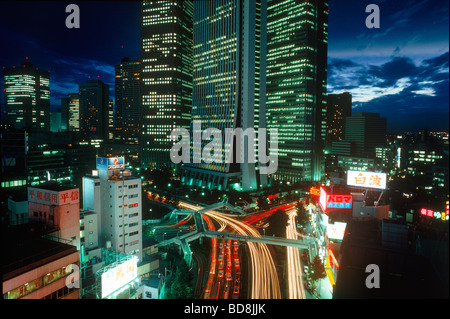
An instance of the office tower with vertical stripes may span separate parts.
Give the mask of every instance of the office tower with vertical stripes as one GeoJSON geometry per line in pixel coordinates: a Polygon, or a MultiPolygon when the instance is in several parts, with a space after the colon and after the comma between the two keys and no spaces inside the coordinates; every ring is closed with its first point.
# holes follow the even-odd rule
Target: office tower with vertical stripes
{"type": "Polygon", "coordinates": [[[192,100],[192,25],[193,5],[192,0],[172,0],[168,1],[143,1],[141,8],[142,17],[141,24],[141,84],[142,110],[140,140],[141,152],[141,163],[143,167],[148,168],[175,167],[170,158],[170,150],[173,145],[170,135],[173,129],[180,127],[189,129],[192,100]]]}
{"type": "Polygon", "coordinates": [[[277,179],[291,182],[308,181],[319,181],[324,175],[324,156],[323,151],[326,132],[326,84],[327,76],[328,0],[268,0],[267,16],[267,99],[266,103],[267,115],[267,128],[278,128],[278,170],[273,177],[277,179]]]}
{"type": "MultiPolygon", "coordinates": [[[[257,159],[258,149],[257,139],[248,138],[242,142],[237,139],[232,145],[226,145],[225,130],[239,128],[243,130],[252,129],[256,130],[260,127],[261,111],[265,110],[260,95],[262,82],[261,77],[265,72],[263,60],[265,56],[265,49],[261,47],[262,30],[265,26],[265,1],[257,0],[218,0],[216,1],[194,1],[194,52],[193,97],[191,128],[192,135],[200,134],[193,125],[193,121],[201,121],[202,129],[216,129],[222,133],[222,161],[193,163],[187,164],[184,177],[186,184],[223,190],[233,188],[240,190],[256,190],[262,182],[259,175],[257,160],[252,163],[248,157],[248,146],[252,147],[257,159]],[[231,163],[225,160],[227,149],[232,149],[234,155],[238,146],[242,152],[244,157],[241,163],[235,161],[231,163]]],[[[210,141],[204,139],[201,143],[201,150],[210,141]]]]}

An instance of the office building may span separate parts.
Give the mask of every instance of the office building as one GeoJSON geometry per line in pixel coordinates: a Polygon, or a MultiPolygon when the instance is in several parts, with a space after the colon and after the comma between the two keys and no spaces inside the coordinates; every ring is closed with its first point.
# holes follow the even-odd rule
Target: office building
{"type": "Polygon", "coordinates": [[[323,153],[326,131],[326,102],[328,19],[328,1],[316,0],[311,1],[287,0],[268,0],[267,15],[267,98],[266,107],[267,129],[274,128],[278,129],[278,171],[273,175],[276,179],[294,182],[301,181],[320,181],[324,176],[324,157],[323,153]]]}
{"type": "Polygon", "coordinates": [[[8,126],[20,129],[30,129],[44,131],[50,131],[50,78],[49,71],[45,70],[40,70],[31,63],[27,61],[18,66],[3,68],[4,76],[5,107],[6,115],[6,122],[8,126]]]}
{"type": "Polygon", "coordinates": [[[93,173],[83,177],[83,208],[96,213],[100,216],[98,221],[100,234],[99,237],[99,244],[103,247],[110,246],[113,250],[136,256],[142,261],[142,198],[141,179],[137,177],[133,177],[128,170],[125,170],[123,157],[97,157],[97,169],[93,173]]]}
{"type": "Polygon", "coordinates": [[[169,154],[171,148],[174,142],[170,138],[171,131],[178,127],[189,128],[192,102],[192,21],[193,7],[192,0],[176,0],[172,1],[142,1],[141,42],[141,84],[142,106],[141,129],[141,162],[143,167],[152,168],[166,166],[173,167],[169,154]]]}
{"type": "Polygon", "coordinates": [[[79,299],[80,295],[80,291],[76,277],[79,265],[79,254],[75,246],[60,242],[42,238],[43,229],[26,224],[8,228],[2,231],[2,267],[2,283],[3,299],[79,299]]]}
{"type": "Polygon", "coordinates": [[[386,141],[387,119],[379,116],[381,115],[377,113],[359,112],[355,112],[352,116],[346,118],[346,122],[345,141],[351,142],[354,146],[353,155],[366,156],[374,157],[377,147],[386,147],[386,141]]]}
{"type": "MultiPolygon", "coordinates": [[[[198,134],[202,134],[194,126],[194,121],[201,121],[201,130],[213,128],[221,132],[221,149],[216,161],[209,163],[197,157],[193,148],[193,163],[185,164],[185,184],[225,190],[231,187],[241,190],[254,190],[264,183],[258,171],[258,140],[248,135],[244,142],[236,138],[232,149],[226,138],[226,129],[234,130],[240,128],[245,132],[248,129],[256,131],[261,127],[260,119],[264,117],[264,102],[260,97],[264,82],[260,77],[265,74],[264,66],[265,52],[261,39],[264,34],[266,11],[265,1],[246,1],[227,0],[229,1],[194,2],[194,61],[193,84],[193,101],[191,123],[191,132],[194,138],[198,134]],[[226,150],[232,150],[234,156],[238,147],[243,157],[239,160],[226,161],[228,154],[226,150]],[[251,150],[255,153],[255,159],[248,158],[251,150]]],[[[202,150],[209,141],[203,140],[200,146],[202,150]]]]}
{"type": "Polygon", "coordinates": [[[100,139],[104,141],[108,139],[109,121],[108,111],[109,107],[109,86],[105,84],[100,80],[89,80],[85,83],[79,84],[79,126],[82,138],[87,139],[100,139]]]}
{"type": "Polygon", "coordinates": [[[130,144],[139,144],[139,139],[140,128],[141,108],[140,85],[140,61],[133,61],[128,58],[123,58],[120,64],[115,66],[115,101],[114,124],[114,137],[123,143],[130,144]]]}
{"type": "Polygon", "coordinates": [[[66,97],[61,99],[61,123],[63,127],[70,131],[80,131],[80,118],[79,97],[79,93],[71,93],[66,97]]]}
{"type": "Polygon", "coordinates": [[[56,239],[68,242],[80,249],[80,224],[79,189],[71,187],[64,187],[55,182],[48,182],[35,187],[28,187],[27,193],[28,195],[28,203],[29,221],[33,223],[38,223],[42,225],[46,225],[48,229],[46,234],[56,239]]]}
{"type": "Polygon", "coordinates": [[[334,141],[339,141],[345,139],[345,118],[352,116],[352,96],[349,92],[345,92],[341,94],[327,94],[327,111],[326,122],[327,128],[326,143],[330,143],[334,141]]]}

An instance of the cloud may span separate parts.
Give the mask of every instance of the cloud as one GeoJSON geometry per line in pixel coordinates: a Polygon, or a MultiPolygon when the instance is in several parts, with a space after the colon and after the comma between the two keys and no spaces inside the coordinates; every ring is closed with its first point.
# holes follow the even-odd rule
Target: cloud
{"type": "Polygon", "coordinates": [[[398,129],[412,129],[419,125],[448,130],[449,94],[449,52],[423,60],[418,63],[413,62],[409,57],[393,56],[387,61],[379,65],[355,63],[344,59],[330,59],[330,67],[332,71],[328,78],[329,93],[341,93],[344,89],[352,93],[354,110],[379,113],[388,118],[388,124],[391,130],[398,129]]]}

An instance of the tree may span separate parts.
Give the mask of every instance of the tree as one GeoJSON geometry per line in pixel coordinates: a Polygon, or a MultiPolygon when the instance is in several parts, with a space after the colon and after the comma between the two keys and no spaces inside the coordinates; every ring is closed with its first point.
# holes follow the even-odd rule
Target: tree
{"type": "Polygon", "coordinates": [[[169,289],[167,296],[170,299],[189,299],[193,298],[193,288],[191,282],[193,278],[184,259],[183,258],[176,268],[175,274],[169,289]]]}
{"type": "Polygon", "coordinates": [[[311,263],[310,276],[311,280],[316,281],[320,279],[325,278],[326,274],[324,265],[323,264],[318,255],[316,255],[313,260],[312,265],[311,263]]]}
{"type": "Polygon", "coordinates": [[[297,221],[299,225],[300,223],[301,228],[303,228],[307,225],[309,221],[309,217],[308,214],[307,214],[302,202],[298,201],[300,202],[297,202],[297,221]]]}
{"type": "Polygon", "coordinates": [[[282,210],[276,210],[272,215],[267,218],[269,225],[266,231],[267,235],[274,235],[278,237],[285,237],[286,233],[286,227],[289,220],[289,218],[287,214],[282,210]]]}

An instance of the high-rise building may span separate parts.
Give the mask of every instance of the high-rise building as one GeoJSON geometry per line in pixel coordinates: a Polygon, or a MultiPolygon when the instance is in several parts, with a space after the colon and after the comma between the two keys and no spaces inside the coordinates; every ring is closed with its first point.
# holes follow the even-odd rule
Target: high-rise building
{"type": "Polygon", "coordinates": [[[139,140],[141,109],[140,84],[140,61],[133,61],[128,58],[123,58],[120,64],[115,66],[115,109],[114,132],[114,137],[120,140],[124,143],[131,144],[138,144],[139,140]]]}
{"type": "Polygon", "coordinates": [[[376,113],[360,112],[355,112],[352,116],[346,118],[346,122],[345,141],[351,142],[354,146],[353,155],[362,156],[368,156],[375,157],[375,152],[377,147],[386,147],[386,142],[387,120],[388,119],[380,117],[380,114],[376,113]]]}
{"type": "Polygon", "coordinates": [[[110,246],[113,250],[137,256],[142,261],[142,198],[141,179],[137,177],[131,176],[130,171],[125,170],[124,161],[124,157],[97,157],[97,169],[93,171],[93,175],[87,175],[83,177],[83,208],[94,212],[100,215],[99,225],[100,233],[99,237],[101,246],[106,247],[110,246]]]}
{"type": "Polygon", "coordinates": [[[327,116],[326,121],[327,129],[326,142],[329,143],[336,141],[343,140],[345,137],[345,119],[351,116],[352,112],[352,96],[349,92],[345,92],[341,94],[327,94],[327,116]]]}
{"type": "Polygon", "coordinates": [[[71,93],[66,97],[61,99],[61,116],[62,126],[67,128],[67,130],[72,131],[80,131],[80,118],[79,97],[79,93],[71,93]]]}
{"type": "Polygon", "coordinates": [[[34,67],[33,64],[27,61],[18,66],[4,68],[4,84],[5,100],[6,124],[12,127],[46,131],[50,131],[50,80],[49,71],[39,69],[34,67]]]}
{"type": "Polygon", "coordinates": [[[170,135],[173,129],[178,127],[189,128],[192,102],[192,23],[193,6],[192,0],[174,0],[170,1],[142,1],[141,42],[141,90],[142,102],[141,133],[141,162],[144,167],[153,167],[172,166],[170,159],[170,150],[173,145],[170,135]]]}
{"type": "Polygon", "coordinates": [[[81,136],[86,139],[101,139],[105,140],[108,139],[109,121],[108,111],[109,105],[109,86],[100,80],[89,80],[85,83],[79,84],[79,96],[80,128],[81,136]]]}
{"type": "Polygon", "coordinates": [[[324,156],[323,151],[326,132],[325,118],[326,114],[327,47],[328,35],[328,0],[268,0],[267,17],[267,97],[266,108],[267,128],[278,128],[278,170],[273,176],[277,179],[289,181],[320,181],[324,175],[324,156]]]}
{"type": "MultiPolygon", "coordinates": [[[[194,137],[203,134],[194,126],[194,121],[201,121],[201,129],[215,129],[221,132],[221,141],[222,149],[217,160],[211,163],[195,158],[195,145],[193,149],[193,163],[186,164],[185,183],[210,188],[226,189],[231,187],[244,190],[255,190],[260,185],[265,184],[258,170],[258,140],[249,135],[244,141],[237,138],[232,147],[226,138],[226,129],[242,129],[244,133],[249,129],[256,131],[265,125],[259,121],[264,117],[264,100],[260,98],[264,80],[260,77],[265,75],[265,48],[262,39],[265,33],[266,5],[265,1],[243,0],[224,0],[220,1],[194,1],[194,61],[193,84],[193,101],[191,123],[191,131],[194,137]],[[227,162],[227,149],[232,150],[234,156],[239,147],[244,158],[227,162]],[[249,149],[255,153],[254,162],[249,156],[249,149]]],[[[202,151],[209,140],[202,140],[200,146],[202,151]]]]}

